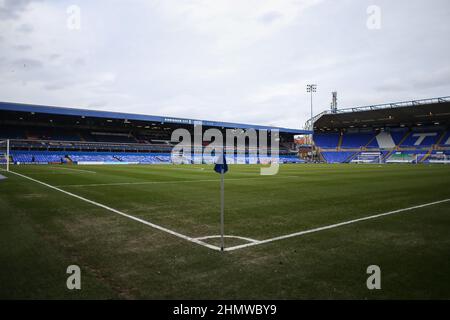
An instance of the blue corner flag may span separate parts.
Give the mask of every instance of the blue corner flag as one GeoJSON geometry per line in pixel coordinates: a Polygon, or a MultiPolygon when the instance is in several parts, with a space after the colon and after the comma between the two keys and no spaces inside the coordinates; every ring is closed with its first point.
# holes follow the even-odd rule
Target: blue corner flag
{"type": "Polygon", "coordinates": [[[220,158],[215,165],[214,169],[217,173],[221,174],[223,169],[223,173],[226,173],[228,170],[228,165],[227,165],[225,156],[223,153],[223,157],[221,162],[220,158]]]}
{"type": "Polygon", "coordinates": [[[220,193],[221,204],[220,217],[220,229],[221,241],[220,248],[223,253],[225,249],[224,240],[224,208],[225,204],[224,187],[224,175],[228,170],[228,166],[226,162],[226,159],[225,154],[222,149],[222,156],[217,161],[214,168],[215,172],[221,174],[220,193]]]}

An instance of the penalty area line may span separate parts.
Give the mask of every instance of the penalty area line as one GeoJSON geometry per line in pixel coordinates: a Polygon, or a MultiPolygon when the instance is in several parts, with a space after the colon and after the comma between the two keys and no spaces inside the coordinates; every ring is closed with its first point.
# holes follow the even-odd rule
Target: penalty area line
{"type": "Polygon", "coordinates": [[[221,251],[220,247],[215,246],[204,242],[195,238],[190,237],[169,229],[134,216],[125,213],[115,209],[99,203],[88,199],[67,191],[61,189],[41,181],[13,171],[8,171],[11,173],[34,182],[45,186],[52,189],[86,202],[96,206],[107,210],[122,216],[141,223],[156,229],[172,235],[182,239],[217,251],[221,251]]]}
{"type": "Polygon", "coordinates": [[[442,203],[449,202],[450,198],[446,199],[423,204],[391,211],[379,214],[377,214],[361,218],[355,219],[321,227],[280,236],[272,238],[236,246],[223,249],[226,251],[232,251],[249,247],[259,245],[290,238],[300,236],[307,234],[326,230],[336,228],[347,225],[359,222],[378,218],[402,212],[409,211],[442,203]]]}

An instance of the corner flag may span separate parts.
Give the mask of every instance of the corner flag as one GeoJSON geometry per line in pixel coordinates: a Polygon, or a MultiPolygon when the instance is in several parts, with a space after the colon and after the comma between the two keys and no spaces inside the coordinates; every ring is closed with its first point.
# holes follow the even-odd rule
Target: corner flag
{"type": "Polygon", "coordinates": [[[228,166],[226,162],[225,154],[223,154],[222,157],[222,159],[219,158],[215,165],[214,169],[217,173],[221,174],[223,169],[223,173],[226,173],[228,170],[228,166]]]}
{"type": "Polygon", "coordinates": [[[228,170],[228,166],[226,162],[226,159],[224,151],[222,151],[222,157],[218,159],[218,160],[215,165],[214,170],[216,172],[220,174],[221,174],[221,185],[220,183],[221,189],[221,205],[220,224],[221,246],[220,248],[222,252],[223,250],[224,252],[224,175],[228,170]]]}

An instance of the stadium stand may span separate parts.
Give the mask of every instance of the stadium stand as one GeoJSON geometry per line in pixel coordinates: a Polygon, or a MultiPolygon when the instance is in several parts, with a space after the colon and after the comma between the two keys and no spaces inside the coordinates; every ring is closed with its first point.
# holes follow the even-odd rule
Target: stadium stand
{"type": "Polygon", "coordinates": [[[373,133],[345,133],[344,132],[342,141],[341,148],[358,148],[362,146],[365,146],[371,142],[375,136],[375,134],[373,133]]]}
{"type": "Polygon", "coordinates": [[[391,136],[393,141],[396,146],[401,144],[404,139],[407,139],[410,133],[408,128],[396,128],[393,130],[391,130],[391,132],[386,133],[391,136]]]}
{"type": "Polygon", "coordinates": [[[321,148],[337,148],[338,146],[340,135],[337,133],[315,133],[314,135],[314,139],[315,145],[321,148]]]}
{"type": "Polygon", "coordinates": [[[113,162],[111,163],[117,162],[121,162],[114,155],[110,154],[105,154],[95,153],[93,154],[69,154],[68,156],[72,161],[76,163],[85,162],[113,162]]]}
{"type": "MultiPolygon", "coordinates": [[[[147,164],[164,164],[171,163],[171,154],[162,154],[154,153],[142,154],[99,152],[82,152],[65,154],[61,152],[50,152],[14,151],[11,155],[15,163],[26,164],[66,163],[70,161],[74,163],[124,163],[147,164]]],[[[262,158],[257,157],[252,160],[248,157],[227,157],[229,163],[240,163],[245,164],[262,162],[260,163],[269,163],[272,159],[268,157],[262,158]]],[[[279,159],[280,163],[303,163],[304,161],[295,156],[281,156],[279,159]]]]}
{"type": "Polygon", "coordinates": [[[59,163],[65,163],[67,162],[64,155],[62,154],[47,152],[35,152],[23,153],[19,152],[17,153],[13,153],[11,154],[13,161],[17,163],[28,164],[38,164],[59,163]]]}
{"type": "Polygon", "coordinates": [[[146,164],[166,164],[171,162],[171,158],[170,154],[162,154],[144,155],[122,154],[117,154],[115,157],[119,160],[123,162],[135,163],[146,164]]]}
{"type": "MultiPolygon", "coordinates": [[[[172,162],[171,152],[177,142],[170,142],[174,130],[181,128],[193,133],[195,124],[201,123],[204,131],[211,128],[219,129],[225,135],[225,129],[231,129],[236,132],[251,128],[257,131],[264,130],[270,134],[275,128],[279,133],[279,163],[302,163],[294,142],[294,134],[309,134],[311,131],[244,124],[198,120],[87,110],[0,102],[0,137],[11,140],[11,157],[14,163],[31,163],[36,164],[59,163],[72,163],[76,164],[93,163],[124,164],[128,163],[151,164],[166,164],[172,162]]],[[[247,140],[247,145],[244,151],[245,157],[231,156],[232,152],[243,151],[233,148],[226,151],[230,154],[230,163],[267,163],[273,161],[266,156],[267,150],[262,146],[256,151],[264,151],[264,156],[254,157],[249,155],[250,151],[247,140]]],[[[205,140],[199,150],[192,148],[191,153],[201,152],[210,143],[205,140]]],[[[192,163],[193,159],[187,157],[183,163],[192,163]]],[[[201,163],[215,160],[213,159],[201,159],[201,163]]]]}
{"type": "Polygon", "coordinates": [[[411,147],[430,146],[436,143],[438,138],[441,134],[442,133],[438,132],[434,131],[435,132],[411,132],[406,139],[402,142],[400,146],[403,147],[411,147]]]}
{"type": "Polygon", "coordinates": [[[384,149],[391,149],[395,148],[396,144],[391,133],[382,131],[376,135],[376,141],[379,148],[384,149]]]}
{"type": "Polygon", "coordinates": [[[337,163],[348,162],[349,157],[350,157],[355,154],[355,152],[347,151],[342,151],[340,152],[322,152],[322,156],[323,156],[326,162],[331,163],[337,163]]]}
{"type": "MultiPolygon", "coordinates": [[[[297,139],[304,142],[303,149],[295,144],[295,135],[306,136],[311,131],[232,123],[138,115],[9,103],[0,103],[0,139],[11,139],[11,159],[16,163],[33,163],[37,164],[54,163],[131,163],[148,164],[171,163],[171,152],[176,142],[170,142],[173,130],[181,128],[193,133],[194,124],[201,122],[204,130],[215,128],[223,132],[227,129],[240,130],[251,128],[270,131],[274,129],[279,130],[279,163],[302,163],[306,161],[320,161],[334,163],[447,163],[450,150],[450,97],[438,98],[394,103],[382,105],[343,109],[333,112],[324,112],[313,118],[313,142],[306,139],[297,139]]],[[[266,155],[265,147],[260,146],[256,151],[263,152],[261,156],[254,156],[253,151],[246,146],[245,150],[227,149],[227,157],[230,163],[268,163],[272,160],[266,155]],[[242,150],[246,156],[231,154],[242,150]]],[[[182,163],[192,163],[209,143],[204,140],[201,145],[190,151],[197,156],[182,159],[182,163]]],[[[212,163],[215,158],[206,156],[199,162],[212,163]]]]}
{"type": "Polygon", "coordinates": [[[330,163],[430,163],[436,162],[447,163],[446,157],[450,149],[450,97],[402,102],[373,106],[343,109],[336,113],[324,112],[314,118],[314,141],[316,152],[323,161],[330,163]]]}
{"type": "Polygon", "coordinates": [[[442,145],[450,145],[450,131],[448,132],[447,132],[442,141],[442,145]]]}
{"type": "Polygon", "coordinates": [[[0,138],[3,139],[26,139],[25,132],[25,131],[19,128],[16,128],[12,126],[0,126],[0,138]]]}

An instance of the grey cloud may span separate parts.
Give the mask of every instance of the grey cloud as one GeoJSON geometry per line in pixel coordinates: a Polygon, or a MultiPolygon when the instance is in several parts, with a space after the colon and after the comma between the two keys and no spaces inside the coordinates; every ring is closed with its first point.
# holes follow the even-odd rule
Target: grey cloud
{"type": "Polygon", "coordinates": [[[271,11],[259,17],[259,21],[260,21],[264,24],[270,24],[284,16],[280,13],[275,11],[271,11]]]}
{"type": "Polygon", "coordinates": [[[34,59],[25,58],[21,59],[18,59],[13,62],[14,65],[19,68],[27,68],[32,69],[39,68],[43,67],[43,63],[41,61],[34,59]]]}
{"type": "Polygon", "coordinates": [[[33,32],[34,29],[32,25],[28,24],[21,24],[16,30],[19,32],[25,33],[29,33],[33,32]]]}
{"type": "Polygon", "coordinates": [[[408,77],[402,78],[393,78],[386,80],[380,85],[376,86],[376,90],[384,92],[397,92],[410,90],[414,90],[418,91],[436,88],[444,86],[450,86],[450,68],[442,68],[430,73],[423,73],[415,74],[412,78],[408,77]]]}
{"type": "Polygon", "coordinates": [[[85,59],[81,58],[77,58],[74,62],[74,65],[79,66],[85,66],[86,64],[86,63],[85,59]]]}
{"type": "Polygon", "coordinates": [[[21,12],[23,12],[30,3],[37,0],[3,0],[3,4],[0,8],[0,20],[17,19],[19,18],[21,12]]]}
{"type": "Polygon", "coordinates": [[[18,45],[14,46],[14,48],[20,51],[27,51],[32,49],[33,48],[29,45],[18,45]]]}
{"type": "Polygon", "coordinates": [[[413,82],[413,88],[418,89],[427,89],[439,87],[444,86],[450,86],[450,68],[443,68],[431,74],[425,75],[425,76],[414,81],[413,82]]]}
{"type": "Polygon", "coordinates": [[[383,83],[375,87],[376,90],[382,92],[397,92],[402,90],[406,90],[408,87],[402,80],[397,78],[398,79],[390,79],[383,81],[383,83]]]}
{"type": "Polygon", "coordinates": [[[56,54],[51,54],[47,57],[51,60],[49,61],[54,61],[60,58],[61,56],[62,55],[58,54],[54,53],[56,54]]]}
{"type": "Polygon", "coordinates": [[[44,85],[44,89],[47,90],[51,91],[64,89],[66,86],[62,84],[54,83],[52,84],[48,84],[44,85]]]}
{"type": "Polygon", "coordinates": [[[87,108],[94,108],[103,109],[107,107],[108,103],[105,101],[95,101],[97,102],[92,102],[87,105],[87,108]]]}

